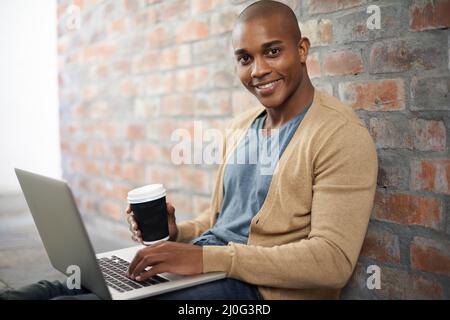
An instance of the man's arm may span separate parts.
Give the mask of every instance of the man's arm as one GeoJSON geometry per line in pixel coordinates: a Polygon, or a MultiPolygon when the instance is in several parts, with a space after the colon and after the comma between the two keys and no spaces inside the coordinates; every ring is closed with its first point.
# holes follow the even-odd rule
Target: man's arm
{"type": "Polygon", "coordinates": [[[308,238],[297,242],[273,247],[265,247],[232,243],[225,247],[215,246],[203,246],[203,272],[222,271],[227,272],[228,276],[250,283],[264,286],[288,288],[341,288],[346,284],[356,264],[365,235],[373,204],[377,173],[377,161],[375,148],[372,140],[366,129],[354,124],[346,124],[333,135],[319,152],[315,160],[313,194],[311,214],[311,230],[308,238]]]}
{"type": "Polygon", "coordinates": [[[199,236],[213,226],[210,225],[210,218],[212,213],[211,204],[207,209],[202,212],[199,216],[194,219],[186,221],[181,222],[177,224],[178,229],[178,233],[177,237],[175,241],[178,242],[182,242],[186,243],[194,239],[199,236]]]}

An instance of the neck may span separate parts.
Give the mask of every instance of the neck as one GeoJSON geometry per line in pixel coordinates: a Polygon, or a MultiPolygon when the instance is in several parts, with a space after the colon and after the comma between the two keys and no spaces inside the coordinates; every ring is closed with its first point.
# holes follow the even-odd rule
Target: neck
{"type": "Polygon", "coordinates": [[[280,127],[287,122],[303,111],[308,104],[313,100],[314,96],[314,88],[306,72],[304,72],[303,79],[299,87],[294,93],[286,102],[286,103],[275,108],[266,108],[267,113],[267,117],[263,128],[270,129],[274,129],[280,127]]]}

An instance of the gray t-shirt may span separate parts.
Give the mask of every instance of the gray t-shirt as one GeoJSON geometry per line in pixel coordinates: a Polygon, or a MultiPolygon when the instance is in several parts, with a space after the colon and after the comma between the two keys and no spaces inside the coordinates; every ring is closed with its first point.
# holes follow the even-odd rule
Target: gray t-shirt
{"type": "Polygon", "coordinates": [[[273,130],[270,135],[264,134],[262,128],[267,115],[265,111],[255,119],[245,137],[239,144],[234,153],[229,159],[225,168],[223,188],[224,195],[221,209],[215,225],[191,243],[198,244],[220,244],[225,245],[229,242],[247,244],[250,222],[253,217],[261,208],[265,200],[272,178],[273,172],[277,163],[309,108],[310,104],[300,113],[277,130],[273,130]]]}

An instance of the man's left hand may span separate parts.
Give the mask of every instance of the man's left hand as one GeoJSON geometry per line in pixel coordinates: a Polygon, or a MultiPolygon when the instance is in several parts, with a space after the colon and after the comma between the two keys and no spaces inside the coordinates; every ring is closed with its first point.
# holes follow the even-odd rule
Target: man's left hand
{"type": "Polygon", "coordinates": [[[170,241],[164,241],[154,245],[139,250],[130,265],[128,271],[128,275],[129,277],[138,281],[143,281],[154,276],[159,273],[168,272],[183,275],[190,275],[201,274],[203,269],[203,248],[192,244],[178,243],[170,241]],[[144,270],[148,267],[152,267],[148,271],[144,270]]]}

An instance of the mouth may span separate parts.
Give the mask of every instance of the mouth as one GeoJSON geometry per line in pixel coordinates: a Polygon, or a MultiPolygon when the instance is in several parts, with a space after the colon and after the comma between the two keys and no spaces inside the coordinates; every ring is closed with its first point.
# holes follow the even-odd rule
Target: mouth
{"type": "Polygon", "coordinates": [[[252,85],[261,96],[267,96],[273,94],[280,83],[281,79],[277,79],[279,80],[269,81],[271,82],[265,82],[260,84],[252,85]]]}

